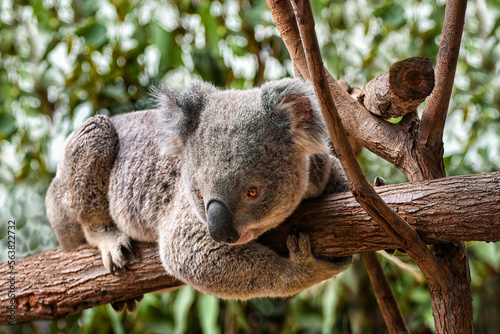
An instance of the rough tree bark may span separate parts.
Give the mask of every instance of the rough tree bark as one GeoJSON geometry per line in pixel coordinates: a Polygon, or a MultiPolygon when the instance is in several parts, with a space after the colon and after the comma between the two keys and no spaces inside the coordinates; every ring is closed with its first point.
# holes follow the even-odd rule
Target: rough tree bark
{"type": "MultiPolygon", "coordinates": [[[[451,97],[463,30],[467,0],[449,0],[446,5],[444,22],[436,68],[436,88],[431,95],[422,115],[422,119],[415,143],[415,155],[420,167],[422,177],[413,179],[409,177],[410,181],[439,178],[446,176],[443,160],[443,143],[442,139],[449,103],[451,97]]],[[[447,274],[444,281],[439,281],[428,279],[433,311],[437,333],[474,333],[471,282],[470,272],[466,248],[463,242],[437,246],[432,248],[441,266],[446,269],[447,274]]]]}
{"type": "MultiPolygon", "coordinates": [[[[406,174],[410,181],[430,179],[444,176],[442,141],[443,128],[452,88],[464,20],[466,0],[455,0],[447,3],[442,36],[436,71],[436,89],[428,103],[421,123],[416,112],[411,110],[398,125],[386,123],[382,118],[372,117],[363,106],[352,99],[325,70],[335,102],[334,106],[330,103],[331,98],[327,96],[323,78],[316,76],[313,81],[320,80],[315,86],[319,100],[324,100],[327,111],[337,108],[348,133],[373,152],[394,164],[406,174]]],[[[403,229],[393,234],[402,243],[429,281],[437,333],[460,332],[473,332],[470,276],[464,244],[436,247],[432,254],[422,248],[418,239],[399,233],[404,230],[403,224],[396,219],[389,224],[388,229],[399,225],[403,229]]],[[[290,53],[296,70],[306,77],[315,72],[319,73],[319,67],[323,67],[321,57],[312,58],[319,52],[310,44],[315,41],[314,30],[314,20],[311,13],[304,14],[310,4],[305,1],[290,1],[294,6],[293,11],[289,0],[268,0],[268,4],[276,24],[290,53]]],[[[324,118],[334,124],[333,128],[342,131],[336,119],[324,118]]],[[[372,215],[377,215],[376,211],[368,211],[372,215]]],[[[360,191],[371,191],[365,188],[360,191]]],[[[346,158],[340,155],[341,160],[346,158]]]]}
{"type": "Polygon", "coordinates": [[[375,252],[368,252],[359,254],[365,266],[377,300],[377,302],[382,312],[386,324],[388,328],[389,333],[405,334],[410,333],[407,327],[394,294],[391,288],[382,266],[375,252]]]}
{"type": "MultiPolygon", "coordinates": [[[[15,289],[17,305],[16,322],[63,317],[102,304],[136,297],[148,292],[177,287],[182,284],[166,274],[162,267],[154,244],[136,244],[140,259],[131,259],[127,269],[112,275],[102,265],[101,255],[98,250],[87,246],[75,252],[64,252],[60,250],[53,250],[16,261],[14,275],[6,262],[0,265],[0,276],[5,277],[15,276],[15,289]]],[[[396,208],[399,214],[414,228],[427,244],[456,242],[465,240],[500,241],[500,172],[486,174],[446,178],[436,180],[377,187],[377,191],[388,204],[396,208]]],[[[334,257],[399,247],[396,243],[371,219],[349,193],[342,193],[304,202],[289,220],[258,240],[287,257],[286,236],[291,231],[303,231],[310,234],[313,251],[316,256],[334,257]]],[[[10,298],[8,298],[9,282],[3,279],[0,283],[0,325],[8,322],[10,298]]]]}
{"type": "MultiPolygon", "coordinates": [[[[471,240],[498,241],[499,207],[499,174],[495,173],[486,175],[487,182],[475,192],[470,193],[474,182],[460,181],[457,186],[467,184],[457,208],[455,180],[472,180],[472,176],[455,179],[438,180],[427,185],[437,186],[443,180],[451,188],[442,193],[427,189],[412,193],[408,189],[396,196],[396,203],[384,196],[385,201],[396,205],[399,216],[383,205],[372,206],[377,197],[360,178],[360,171],[351,173],[350,168],[348,174],[356,196],[366,202],[365,209],[381,223],[385,230],[374,224],[352,198],[344,194],[332,198],[345,201],[339,206],[320,200],[304,203],[288,222],[261,241],[285,254],[284,243],[278,241],[291,228],[299,228],[310,233],[315,254],[321,256],[337,256],[380,249],[403,247],[408,250],[429,281],[437,333],[460,332],[472,332],[472,311],[470,293],[470,277],[464,244],[458,241],[471,240]],[[432,254],[423,243],[449,243],[434,246],[432,254]],[[428,213],[443,207],[447,208],[434,216],[428,213]],[[404,219],[419,233],[417,234],[405,225],[404,219]],[[405,211],[406,202],[412,202],[411,208],[405,211]]],[[[451,92],[462,31],[466,3],[462,0],[450,0],[447,4],[446,13],[436,72],[436,88],[428,103],[421,122],[414,111],[417,101],[409,101],[414,97],[393,98],[389,104],[400,105],[399,111],[392,111],[388,102],[380,98],[389,94],[365,87],[360,103],[349,95],[329,73],[325,73],[315,40],[312,14],[304,12],[303,1],[294,3],[299,9],[295,15],[289,1],[267,1],[298,72],[309,78],[311,74],[320,97],[332,137],[343,131],[335,111],[338,110],[348,134],[357,139],[366,147],[403,170],[411,181],[439,178],[445,176],[442,161],[442,133],[451,92]],[[406,114],[400,124],[390,124],[366,109],[386,117],[406,114]],[[375,103],[367,103],[369,94],[375,94],[375,103]],[[301,27],[301,34],[309,37],[300,36],[297,24],[301,27]],[[329,118],[328,112],[333,110],[334,115],[329,118]],[[335,105],[331,100],[332,93],[335,99],[335,105]],[[332,92],[325,90],[328,85],[332,92]]],[[[179,285],[163,273],[153,247],[140,245],[144,258],[152,261],[131,262],[130,271],[118,276],[104,273],[97,251],[86,248],[71,254],[54,251],[19,261],[17,271],[24,270],[34,275],[20,275],[17,281],[20,291],[17,297],[19,321],[65,315],[102,303],[135,297],[143,293],[179,285]]],[[[354,166],[346,138],[340,135],[334,141],[341,160],[350,167],[354,166]]],[[[409,71],[403,78],[414,85],[428,77],[409,71]]],[[[2,289],[0,300],[7,304],[6,289],[2,289]]],[[[8,275],[9,268],[3,263],[0,271],[8,275]]],[[[377,78],[378,85],[386,78],[377,78]]],[[[385,188],[377,191],[383,194],[385,188]]]]}
{"type": "Polygon", "coordinates": [[[363,88],[358,99],[365,107],[369,111],[384,118],[398,117],[406,115],[407,113],[415,111],[418,107],[432,91],[434,87],[434,71],[428,58],[420,57],[412,57],[395,63],[391,66],[389,71],[383,74],[378,76],[366,84],[363,88]]]}

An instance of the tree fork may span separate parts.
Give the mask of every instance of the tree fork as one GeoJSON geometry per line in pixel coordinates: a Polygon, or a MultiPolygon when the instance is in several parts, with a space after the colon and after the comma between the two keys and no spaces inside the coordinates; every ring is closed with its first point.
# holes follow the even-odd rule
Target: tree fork
{"type": "MultiPolygon", "coordinates": [[[[430,179],[444,177],[442,135],[449,101],[451,94],[463,27],[466,4],[465,0],[454,0],[447,3],[436,73],[436,87],[424,111],[421,123],[416,112],[411,112],[398,124],[390,124],[377,117],[372,117],[363,106],[352,99],[326,71],[329,85],[335,98],[335,104],[341,114],[343,122],[349,134],[357,139],[371,151],[389,161],[405,172],[410,181],[430,179]]],[[[462,331],[473,332],[472,323],[472,310],[470,286],[470,278],[467,261],[457,261],[450,258],[448,265],[445,256],[431,262],[438,262],[442,275],[427,275],[431,292],[436,328],[438,333],[462,331]],[[456,275],[465,275],[465,281],[459,283],[456,275]],[[454,266],[458,264],[463,266],[459,269],[454,266]]],[[[309,78],[307,55],[300,47],[301,38],[297,25],[314,22],[311,18],[297,17],[295,22],[291,19],[293,15],[289,0],[268,0],[268,4],[277,26],[289,51],[296,69],[305,77],[309,78]]],[[[447,252],[462,260],[467,257],[464,247],[457,245],[455,252],[447,252]]],[[[420,263],[420,259],[413,254],[414,259],[425,274],[428,270],[427,265],[420,263]]],[[[435,255],[448,253],[433,251],[435,255]]],[[[315,65],[322,64],[319,60],[315,65]]]]}

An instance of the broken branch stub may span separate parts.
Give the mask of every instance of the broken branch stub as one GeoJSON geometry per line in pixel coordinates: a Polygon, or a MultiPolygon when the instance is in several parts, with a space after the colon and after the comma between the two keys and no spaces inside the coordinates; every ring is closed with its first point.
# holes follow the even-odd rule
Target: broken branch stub
{"type": "Polygon", "coordinates": [[[425,99],[432,91],[434,87],[434,71],[428,57],[412,57],[395,63],[391,66],[389,71],[375,78],[366,84],[361,93],[359,100],[369,111],[386,119],[393,117],[400,117],[415,110],[425,99]]]}

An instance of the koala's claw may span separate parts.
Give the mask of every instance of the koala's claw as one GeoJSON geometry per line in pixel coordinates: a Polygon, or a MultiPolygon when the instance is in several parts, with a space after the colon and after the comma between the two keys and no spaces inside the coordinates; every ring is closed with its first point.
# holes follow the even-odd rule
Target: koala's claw
{"type": "Polygon", "coordinates": [[[134,252],[132,247],[130,243],[130,239],[126,236],[123,233],[119,238],[114,240],[110,239],[103,241],[99,244],[99,249],[101,250],[103,263],[106,268],[112,273],[114,273],[118,270],[125,267],[127,260],[123,250],[127,250],[133,254],[134,252]]]}
{"type": "Polygon", "coordinates": [[[114,302],[111,302],[111,305],[114,310],[119,313],[123,312],[125,307],[125,301],[118,301],[114,302]]]}
{"type": "Polygon", "coordinates": [[[105,254],[102,251],[103,260],[103,264],[107,270],[113,274],[118,270],[124,267],[126,260],[122,253],[119,258],[115,256],[114,258],[109,252],[105,254]]]}
{"type": "Polygon", "coordinates": [[[136,311],[137,307],[137,303],[141,301],[143,297],[143,295],[130,299],[121,301],[111,302],[111,305],[114,310],[119,313],[123,312],[126,309],[128,313],[133,313],[136,311]]]}
{"type": "Polygon", "coordinates": [[[138,255],[134,248],[133,247],[130,241],[121,246],[125,249],[132,255],[134,259],[138,259],[138,255]]]}
{"type": "Polygon", "coordinates": [[[331,258],[327,257],[317,257],[313,255],[311,248],[309,235],[300,232],[298,235],[289,235],[287,242],[287,246],[290,252],[290,256],[291,260],[302,265],[312,265],[316,268],[325,268],[323,269],[332,273],[332,275],[336,274],[348,268],[352,261],[352,256],[340,257],[335,257],[331,258]]]}

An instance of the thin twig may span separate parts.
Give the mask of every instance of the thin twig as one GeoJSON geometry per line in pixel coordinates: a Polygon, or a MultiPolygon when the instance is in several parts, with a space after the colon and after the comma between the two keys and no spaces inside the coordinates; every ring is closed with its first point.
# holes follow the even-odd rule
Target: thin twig
{"type": "MultiPolygon", "coordinates": [[[[379,259],[376,252],[367,252],[365,253],[359,253],[360,257],[364,264],[370,279],[376,299],[386,324],[388,330],[390,334],[409,333],[409,331],[407,327],[395,296],[390,286],[389,282],[379,259]]],[[[380,186],[385,184],[385,180],[381,181],[380,186]]],[[[375,186],[379,186],[376,181],[374,182],[375,186]]]]}
{"type": "Polygon", "coordinates": [[[399,308],[397,301],[388,281],[381,264],[375,252],[369,252],[367,253],[361,253],[360,256],[366,268],[379,306],[382,312],[388,331],[392,334],[409,333],[409,331],[399,308]]]}

